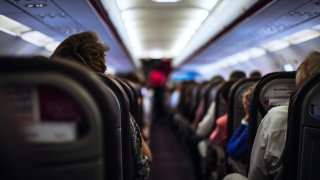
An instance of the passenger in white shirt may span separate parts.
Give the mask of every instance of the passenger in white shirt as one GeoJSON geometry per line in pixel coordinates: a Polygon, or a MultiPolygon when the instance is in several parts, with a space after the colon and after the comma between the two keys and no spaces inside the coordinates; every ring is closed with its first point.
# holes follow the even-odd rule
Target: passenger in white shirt
{"type": "MultiPolygon", "coordinates": [[[[263,119],[260,124],[256,135],[253,147],[251,154],[249,174],[248,177],[249,180],[266,180],[275,179],[277,180],[282,179],[282,155],[286,141],[287,125],[288,110],[288,106],[279,106],[271,109],[263,119]]],[[[308,55],[305,61],[301,63],[297,70],[296,77],[296,86],[298,87],[309,77],[316,74],[320,73],[320,52],[313,52],[308,55]]],[[[233,175],[226,176],[223,180],[239,179],[239,175],[233,175]]]]}

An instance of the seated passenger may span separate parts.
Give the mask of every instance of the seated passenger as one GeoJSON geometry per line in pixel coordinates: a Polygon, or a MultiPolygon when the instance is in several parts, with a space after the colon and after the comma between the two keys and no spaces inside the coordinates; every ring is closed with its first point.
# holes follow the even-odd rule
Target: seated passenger
{"type": "Polygon", "coordinates": [[[256,70],[257,71],[252,71],[249,76],[249,78],[261,78],[262,76],[261,72],[256,70]]]}
{"type": "MultiPolygon", "coordinates": [[[[61,57],[67,60],[73,61],[79,63],[92,70],[96,72],[104,73],[106,69],[105,60],[105,52],[109,50],[109,47],[105,45],[100,43],[98,36],[95,32],[88,32],[90,31],[72,35],[63,41],[56,49],[53,53],[50,58],[61,57]]],[[[143,138],[142,138],[140,130],[137,124],[133,118],[130,118],[130,130],[133,135],[132,137],[132,141],[134,148],[135,162],[137,170],[136,179],[149,179],[149,175],[150,171],[148,160],[151,161],[152,157],[151,152],[147,144],[145,143],[143,138]]]]}
{"type": "MultiPolygon", "coordinates": [[[[251,155],[249,172],[248,179],[253,180],[259,179],[260,180],[278,179],[282,179],[282,167],[283,169],[282,155],[286,142],[287,124],[288,110],[288,106],[279,106],[271,109],[262,120],[257,131],[252,150],[251,155]]],[[[297,70],[296,75],[296,86],[297,88],[309,77],[320,73],[320,52],[313,52],[308,55],[304,62],[301,63],[297,70]]],[[[238,179],[240,175],[236,174],[232,174],[225,177],[224,180],[238,179]]]]}
{"type": "Polygon", "coordinates": [[[234,70],[236,71],[232,71],[229,77],[229,81],[236,81],[241,79],[246,78],[246,76],[245,72],[244,72],[240,70],[234,70]]]}
{"type": "MultiPolygon", "coordinates": [[[[215,101],[212,101],[209,106],[208,109],[205,109],[205,113],[202,118],[199,122],[196,122],[196,134],[199,136],[206,137],[209,132],[207,131],[210,131],[213,125],[213,120],[215,111],[215,101]]],[[[215,76],[210,80],[210,84],[215,87],[216,86],[222,82],[223,82],[223,78],[220,76],[215,76]]],[[[210,93],[209,91],[208,93],[210,93]]]]}
{"type": "MultiPolygon", "coordinates": [[[[288,106],[279,106],[271,109],[263,119],[260,124],[256,135],[251,155],[249,175],[249,179],[282,179],[282,154],[286,141],[287,126],[288,106]]],[[[305,61],[301,63],[297,70],[296,75],[296,87],[298,87],[309,77],[316,74],[320,73],[320,52],[313,52],[309,55],[308,55],[305,61]]]]}
{"type": "Polygon", "coordinates": [[[246,91],[244,94],[242,101],[243,106],[245,114],[245,116],[242,120],[241,123],[230,139],[227,146],[227,155],[234,159],[238,159],[240,157],[247,151],[248,146],[248,142],[249,122],[249,111],[250,101],[254,88],[254,86],[250,86],[246,91]]]}
{"type": "MultiPolygon", "coordinates": [[[[212,144],[218,145],[225,146],[227,141],[227,126],[228,116],[229,115],[225,114],[223,115],[217,119],[216,124],[216,126],[214,130],[211,134],[209,139],[212,144]]],[[[222,103],[226,106],[228,106],[228,95],[232,86],[235,82],[236,81],[228,81],[223,84],[220,90],[221,92],[222,103]]]]}

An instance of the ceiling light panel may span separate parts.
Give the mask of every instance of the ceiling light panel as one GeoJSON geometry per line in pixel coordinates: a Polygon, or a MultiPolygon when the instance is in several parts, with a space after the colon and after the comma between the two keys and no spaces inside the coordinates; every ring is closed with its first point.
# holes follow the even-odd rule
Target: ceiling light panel
{"type": "Polygon", "coordinates": [[[61,42],[57,41],[55,41],[50,43],[49,43],[45,45],[45,48],[50,51],[52,52],[58,47],[61,42]]]}
{"type": "Polygon", "coordinates": [[[300,31],[292,34],[283,38],[283,40],[284,40],[290,43],[291,44],[298,44],[314,38],[319,37],[320,33],[318,31],[310,29],[307,29],[300,31]]]}
{"type": "Polygon", "coordinates": [[[28,42],[41,47],[44,46],[45,46],[50,43],[54,41],[54,39],[40,32],[36,31],[31,31],[29,32],[23,33],[21,36],[22,39],[28,42]]]}
{"type": "Polygon", "coordinates": [[[226,0],[224,1],[218,1],[212,9],[210,14],[202,24],[197,31],[195,35],[188,44],[174,60],[173,62],[173,66],[176,67],[180,66],[186,59],[200,47],[204,45],[211,38],[215,36],[220,32],[227,26],[244,13],[252,6],[260,0],[242,0],[238,1],[226,0]]]}
{"type": "Polygon", "coordinates": [[[3,15],[0,15],[0,30],[4,31],[5,32],[14,36],[19,36],[21,33],[26,32],[31,30],[31,28],[16,21],[3,15]]]}
{"type": "Polygon", "coordinates": [[[140,44],[139,54],[136,55],[140,58],[159,58],[161,53],[162,58],[172,58],[178,55],[196,33],[201,24],[208,16],[212,8],[219,0],[204,0],[197,2],[186,0],[176,3],[159,3],[149,0],[114,0],[118,6],[123,27],[126,32],[126,35],[121,35],[123,40],[125,41],[129,40],[129,43],[133,46],[132,50],[136,51],[135,44],[140,44]]]}
{"type": "Polygon", "coordinates": [[[180,0],[151,0],[158,3],[176,3],[182,1],[180,0]]]}
{"type": "Polygon", "coordinates": [[[268,42],[260,46],[263,48],[271,52],[277,51],[285,48],[289,46],[290,45],[287,41],[281,40],[275,40],[268,42]]]}

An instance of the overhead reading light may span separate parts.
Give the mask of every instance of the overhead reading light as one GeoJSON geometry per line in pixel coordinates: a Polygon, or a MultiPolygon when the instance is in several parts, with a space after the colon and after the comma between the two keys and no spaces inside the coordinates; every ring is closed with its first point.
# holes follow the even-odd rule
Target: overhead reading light
{"type": "Polygon", "coordinates": [[[20,23],[14,20],[3,15],[0,15],[0,30],[11,35],[15,36],[19,36],[24,32],[31,31],[31,28],[20,23]]]}
{"type": "Polygon", "coordinates": [[[153,2],[162,3],[174,3],[182,1],[180,0],[152,0],[153,2]]]}

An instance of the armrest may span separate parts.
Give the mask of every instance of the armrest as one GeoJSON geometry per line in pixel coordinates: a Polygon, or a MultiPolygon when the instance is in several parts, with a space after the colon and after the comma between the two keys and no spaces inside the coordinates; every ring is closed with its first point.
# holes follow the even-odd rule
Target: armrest
{"type": "Polygon", "coordinates": [[[216,171],[216,176],[218,179],[222,179],[224,177],[226,170],[226,162],[227,162],[226,158],[226,154],[223,147],[215,145],[212,145],[213,150],[216,154],[217,161],[216,162],[217,167],[215,171],[216,171]]]}

